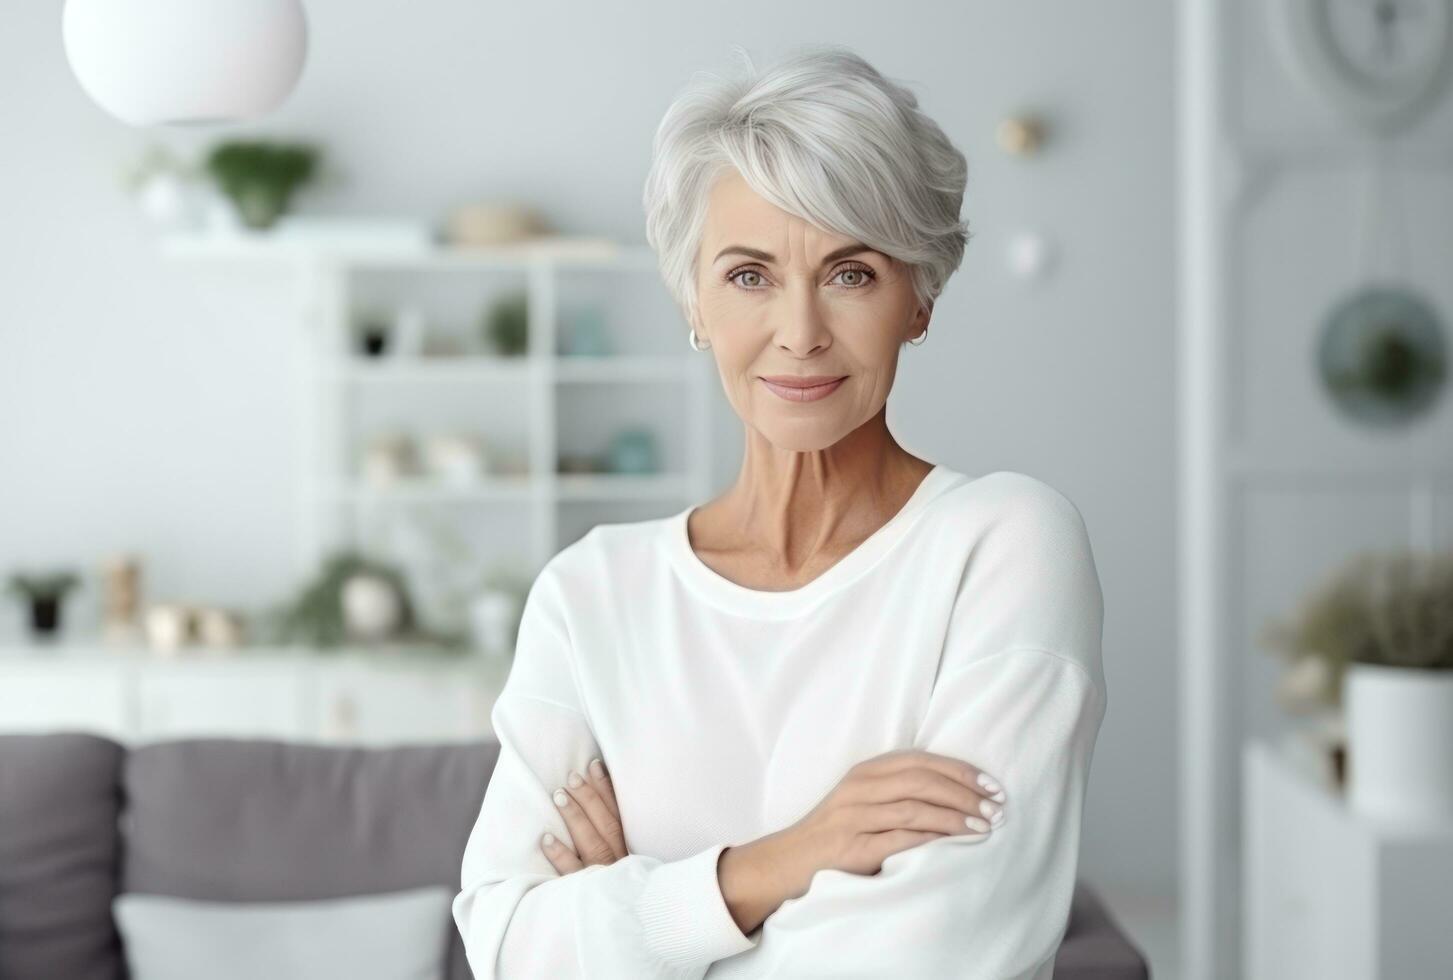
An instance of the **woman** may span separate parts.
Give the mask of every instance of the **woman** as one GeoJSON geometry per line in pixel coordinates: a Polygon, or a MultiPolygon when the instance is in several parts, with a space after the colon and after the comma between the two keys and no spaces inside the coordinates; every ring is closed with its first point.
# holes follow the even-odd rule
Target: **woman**
{"type": "Polygon", "coordinates": [[[1050,977],[1074,889],[1083,797],[1106,698],[1100,659],[1103,601],[1085,527],[1074,504],[1041,481],[1007,470],[973,478],[904,451],[886,428],[885,409],[902,344],[923,342],[934,300],[961,259],[968,233],[958,218],[967,164],[907,91],[846,50],[809,48],[757,77],[697,85],[672,104],[659,128],[645,194],[649,238],[698,350],[709,350],[746,434],[742,473],[721,497],[661,519],[598,526],[547,562],[527,598],[514,664],[491,717],[501,753],[467,846],[453,912],[476,977],[1050,977]]]}

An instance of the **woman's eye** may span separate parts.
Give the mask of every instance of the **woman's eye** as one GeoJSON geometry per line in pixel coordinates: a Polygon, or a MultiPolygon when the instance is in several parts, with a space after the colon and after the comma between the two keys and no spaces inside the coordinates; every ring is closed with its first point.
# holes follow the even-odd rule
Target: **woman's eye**
{"type": "Polygon", "coordinates": [[[841,270],[833,277],[850,275],[854,276],[853,280],[843,283],[851,288],[863,288],[874,276],[873,272],[865,267],[851,266],[841,270]]]}
{"type": "MultiPolygon", "coordinates": [[[[833,277],[834,281],[843,276],[852,276],[842,284],[851,289],[862,288],[875,277],[874,273],[866,267],[853,266],[840,269],[833,277]]],[[[758,288],[762,277],[760,272],[754,269],[740,269],[732,272],[726,278],[739,286],[753,291],[758,288]],[[756,278],[747,280],[748,275],[756,278]]]]}

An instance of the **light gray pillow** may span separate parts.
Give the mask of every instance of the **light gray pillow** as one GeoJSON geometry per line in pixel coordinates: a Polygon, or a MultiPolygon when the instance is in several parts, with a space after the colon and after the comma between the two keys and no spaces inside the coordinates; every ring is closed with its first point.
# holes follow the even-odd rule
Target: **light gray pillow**
{"type": "Polygon", "coordinates": [[[126,892],[113,899],[113,911],[133,980],[313,980],[320,977],[347,977],[351,980],[443,980],[452,920],[452,891],[436,886],[387,893],[314,901],[239,902],[207,901],[126,892]]]}

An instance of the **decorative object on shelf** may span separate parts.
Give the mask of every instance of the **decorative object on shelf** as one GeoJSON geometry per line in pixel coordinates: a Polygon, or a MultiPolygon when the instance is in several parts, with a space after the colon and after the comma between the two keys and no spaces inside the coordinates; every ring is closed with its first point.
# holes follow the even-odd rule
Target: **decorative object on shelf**
{"type": "Polygon", "coordinates": [[[455,207],[447,216],[443,237],[451,245],[462,248],[495,246],[552,235],[552,229],[536,210],[523,205],[476,202],[455,207]]]}
{"type": "Polygon", "coordinates": [[[38,639],[49,639],[59,633],[62,622],[63,602],[66,595],[80,584],[79,576],[72,571],[59,571],[54,573],[29,575],[17,572],[10,576],[7,583],[7,592],[24,597],[28,602],[30,628],[32,636],[38,639]]]}
{"type": "Polygon", "coordinates": [[[528,341],[528,294],[522,290],[497,299],[485,311],[482,323],[484,338],[495,353],[504,356],[519,356],[527,353],[528,341]]]}
{"type": "Polygon", "coordinates": [[[486,586],[479,591],[469,604],[470,639],[479,653],[492,659],[510,660],[517,640],[518,628],[522,613],[523,599],[518,590],[496,586],[486,586]]]}
{"type": "Polygon", "coordinates": [[[171,232],[192,231],[201,226],[204,209],[203,196],[197,186],[200,175],[197,167],[181,158],[163,143],[151,143],[137,162],[123,174],[123,183],[145,217],[154,227],[171,232]]]}
{"type": "Polygon", "coordinates": [[[416,622],[413,607],[402,573],[393,565],[373,560],[353,550],[338,551],[326,560],[320,573],[290,603],[270,614],[268,628],[279,642],[299,642],[325,649],[335,648],[351,641],[440,643],[440,637],[416,622]]]}
{"type": "Polygon", "coordinates": [[[389,352],[389,343],[393,329],[393,322],[389,312],[378,308],[370,308],[356,313],[354,327],[359,353],[368,358],[380,358],[389,352]]]}
{"type": "Polygon", "coordinates": [[[403,601],[401,592],[391,580],[373,572],[355,572],[342,583],[340,596],[346,633],[352,638],[367,641],[378,641],[387,639],[394,635],[403,624],[403,601]]]}
{"type": "Polygon", "coordinates": [[[412,307],[405,307],[398,310],[394,318],[395,356],[408,358],[422,356],[425,352],[425,340],[427,332],[427,323],[423,311],[412,307]]]}
{"type": "Polygon", "coordinates": [[[205,170],[212,177],[220,191],[231,201],[242,224],[251,230],[269,229],[287,209],[294,193],[314,179],[323,152],[311,144],[261,140],[224,140],[208,151],[204,163],[205,170]]]}
{"type": "Polygon", "coordinates": [[[213,651],[237,650],[245,641],[246,630],[241,615],[233,611],[220,607],[172,601],[152,603],[143,616],[147,645],[155,652],[167,655],[174,655],[188,648],[213,651]]]}
{"type": "Polygon", "coordinates": [[[67,59],[83,90],[106,112],[133,126],[221,123],[255,118],[277,107],[294,88],[301,74],[307,51],[307,23],[301,0],[210,0],[202,5],[189,0],[66,0],[63,15],[63,39],[67,59]]]}
{"type": "Polygon", "coordinates": [[[646,428],[629,428],[620,432],[612,439],[609,452],[610,468],[613,472],[627,474],[650,474],[658,472],[659,466],[657,456],[655,433],[646,428]]]}
{"type": "Polygon", "coordinates": [[[574,453],[560,452],[557,458],[557,472],[563,474],[594,474],[611,472],[609,457],[605,454],[597,453],[574,453]]]}
{"type": "Polygon", "coordinates": [[[194,610],[194,618],[196,638],[205,647],[216,650],[233,650],[242,646],[245,641],[246,633],[241,616],[233,611],[216,607],[202,607],[194,610]]]}
{"type": "Polygon", "coordinates": [[[1437,401],[1444,386],[1447,355],[1442,325],[1433,307],[1410,288],[1384,285],[1360,288],[1337,303],[1325,322],[1318,354],[1318,369],[1325,389],[1345,417],[1365,424],[1387,426],[1401,424],[1428,411],[1437,401]]]}
{"type": "Polygon", "coordinates": [[[101,573],[102,595],[102,638],[105,643],[113,645],[131,645],[141,638],[140,606],[141,602],[141,561],[134,555],[120,554],[109,557],[102,562],[101,573]]]}
{"type": "Polygon", "coordinates": [[[437,433],[426,436],[423,441],[423,457],[426,471],[447,486],[468,487],[478,484],[481,475],[487,468],[487,455],[482,439],[472,433],[437,433]]]}
{"type": "Polygon", "coordinates": [[[604,311],[595,305],[566,310],[561,317],[562,329],[560,335],[560,354],[567,356],[605,356],[613,353],[604,311]]]}
{"type": "Polygon", "coordinates": [[[148,646],[157,653],[172,654],[193,641],[193,611],[182,603],[158,602],[148,605],[144,615],[145,632],[148,646]]]}
{"type": "Polygon", "coordinates": [[[362,463],[362,475],[367,484],[380,488],[392,486],[418,473],[420,468],[417,447],[412,437],[405,433],[386,433],[374,437],[365,448],[362,463]]]}
{"type": "Polygon", "coordinates": [[[429,358],[455,358],[464,356],[468,353],[463,339],[447,329],[427,326],[420,322],[417,331],[421,336],[418,346],[418,356],[429,358]]]}
{"type": "Polygon", "coordinates": [[[1305,599],[1294,621],[1270,623],[1262,639],[1291,659],[1295,667],[1308,657],[1323,661],[1318,683],[1305,684],[1302,700],[1339,708],[1344,714],[1349,805],[1361,813],[1394,821],[1453,820],[1453,552],[1385,552],[1360,552],[1329,576],[1305,599]]]}
{"type": "Polygon", "coordinates": [[[1409,126],[1430,108],[1446,88],[1453,52],[1453,4],[1446,0],[1378,0],[1354,3],[1337,0],[1276,0],[1267,8],[1272,18],[1272,33],[1294,78],[1348,122],[1385,134],[1409,126]]]}

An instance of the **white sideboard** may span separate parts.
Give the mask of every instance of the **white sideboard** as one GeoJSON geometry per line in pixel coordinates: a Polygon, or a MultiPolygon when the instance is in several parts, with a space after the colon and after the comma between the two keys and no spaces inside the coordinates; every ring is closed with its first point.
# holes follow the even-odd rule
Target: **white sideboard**
{"type": "Polygon", "coordinates": [[[1247,980],[1405,980],[1453,977],[1453,825],[1416,830],[1380,825],[1349,810],[1340,791],[1280,745],[1253,738],[1244,747],[1244,974],[1247,980]]]}
{"type": "Polygon", "coordinates": [[[290,648],[248,648],[225,652],[183,652],[166,657],[143,649],[113,649],[102,646],[69,645],[60,647],[0,646],[0,733],[83,731],[104,735],[126,744],[186,737],[274,738],[292,741],[371,745],[461,740],[491,737],[490,712],[508,671],[508,661],[471,654],[426,653],[414,650],[325,652],[290,648]]]}

